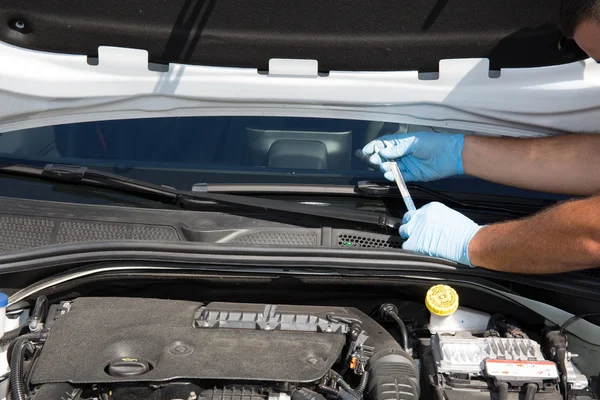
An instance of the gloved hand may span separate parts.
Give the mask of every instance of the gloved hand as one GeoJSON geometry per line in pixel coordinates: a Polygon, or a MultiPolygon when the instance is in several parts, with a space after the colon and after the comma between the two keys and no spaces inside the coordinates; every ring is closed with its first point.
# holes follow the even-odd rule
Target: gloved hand
{"type": "Polygon", "coordinates": [[[458,212],[438,202],[432,202],[415,211],[410,211],[405,214],[400,229],[400,236],[407,241],[402,244],[403,249],[419,252],[432,256],[440,257],[471,266],[468,253],[469,244],[471,240],[481,227],[470,219],[458,212]]]}
{"type": "Polygon", "coordinates": [[[449,134],[429,132],[414,133],[398,134],[381,137],[367,144],[362,150],[363,158],[367,158],[371,164],[379,166],[387,180],[394,181],[394,178],[389,161],[396,160],[403,176],[406,181],[432,181],[456,175],[462,175],[464,171],[462,163],[462,153],[464,145],[464,134],[449,134]]]}

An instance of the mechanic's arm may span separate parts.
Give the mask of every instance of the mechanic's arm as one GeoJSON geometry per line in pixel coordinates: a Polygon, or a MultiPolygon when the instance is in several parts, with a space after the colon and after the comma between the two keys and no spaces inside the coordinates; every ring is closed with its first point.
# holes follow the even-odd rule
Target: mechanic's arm
{"type": "Polygon", "coordinates": [[[565,194],[585,196],[600,193],[600,135],[577,134],[542,138],[525,139],[517,138],[498,138],[471,136],[466,136],[462,156],[464,173],[494,182],[526,189],[565,194]]]}
{"type": "Polygon", "coordinates": [[[407,181],[431,181],[457,175],[467,174],[494,182],[526,189],[573,195],[591,195],[600,192],[600,135],[568,135],[543,138],[499,138],[427,132],[387,135],[369,143],[362,149],[362,158],[367,158],[371,164],[380,166],[387,179],[394,181],[390,163],[386,160],[396,160],[404,176],[407,181]]]}
{"type": "Polygon", "coordinates": [[[566,202],[524,219],[485,226],[478,230],[468,245],[470,264],[500,271],[524,273],[558,273],[590,268],[600,267],[600,195],[586,199],[566,202]]]}
{"type": "MultiPolygon", "coordinates": [[[[576,135],[537,139],[520,139],[492,138],[425,132],[411,134],[393,135],[380,138],[367,144],[362,150],[362,154],[371,164],[380,166],[386,178],[393,181],[389,160],[396,160],[407,181],[430,181],[465,173],[496,182],[528,189],[580,195],[592,195],[600,192],[600,135],[576,135]]],[[[564,203],[525,219],[481,227],[465,216],[439,203],[430,203],[416,211],[406,213],[399,233],[405,240],[404,249],[449,259],[465,264],[510,272],[533,273],[553,273],[600,267],[600,195],[587,199],[564,203]]]]}
{"type": "Polygon", "coordinates": [[[399,233],[405,240],[402,247],[405,249],[448,259],[472,266],[478,266],[499,271],[534,274],[557,273],[600,267],[600,195],[583,200],[576,200],[560,204],[533,216],[514,221],[480,226],[462,214],[440,203],[430,203],[417,210],[406,213],[399,233]]]}

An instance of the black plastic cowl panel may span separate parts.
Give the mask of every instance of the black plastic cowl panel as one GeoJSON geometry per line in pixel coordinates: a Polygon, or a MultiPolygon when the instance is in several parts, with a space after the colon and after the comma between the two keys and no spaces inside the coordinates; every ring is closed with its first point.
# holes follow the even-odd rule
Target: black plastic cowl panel
{"type": "Polygon", "coordinates": [[[18,251],[57,244],[119,240],[167,242],[185,241],[199,243],[219,243],[233,246],[272,247],[330,247],[373,248],[401,248],[402,241],[399,236],[325,227],[315,228],[305,228],[287,225],[282,222],[273,222],[227,214],[174,210],[158,210],[118,207],[104,207],[82,204],[41,202],[23,199],[0,198],[0,253],[18,251]]]}
{"type": "Polygon", "coordinates": [[[281,1],[275,0],[134,0],[36,0],[25,2],[18,0],[0,0],[0,40],[14,45],[37,50],[93,56],[97,55],[99,46],[115,46],[148,50],[151,62],[245,67],[267,69],[270,58],[317,59],[320,70],[437,70],[439,59],[490,57],[491,68],[526,67],[561,64],[583,58],[583,53],[558,45],[561,36],[558,26],[560,0],[507,0],[501,1],[449,0],[328,0],[281,1]]]}
{"type": "Polygon", "coordinates": [[[0,213],[0,252],[12,251],[45,246],[53,244],[70,243],[88,241],[113,240],[171,241],[179,241],[179,236],[177,230],[171,226],[148,224],[95,221],[94,220],[76,219],[43,218],[32,216],[23,216],[0,213]]]}

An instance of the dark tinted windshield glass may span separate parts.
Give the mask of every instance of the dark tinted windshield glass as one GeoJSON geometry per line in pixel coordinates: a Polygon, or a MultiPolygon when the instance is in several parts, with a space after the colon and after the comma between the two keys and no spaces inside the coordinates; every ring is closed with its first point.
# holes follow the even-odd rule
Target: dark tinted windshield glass
{"type": "Polygon", "coordinates": [[[176,171],[185,175],[196,174],[195,182],[246,182],[250,179],[257,182],[274,182],[291,183],[309,174],[312,183],[327,182],[336,177],[344,181],[356,176],[381,177],[378,172],[370,171],[367,165],[355,155],[355,151],[381,134],[397,131],[400,125],[366,121],[328,119],[256,117],[189,117],[185,118],[159,118],[79,123],[9,132],[0,135],[0,151],[2,156],[35,163],[61,163],[78,164],[116,172],[166,184],[177,185],[181,180],[164,179],[168,173],[176,171]]]}
{"type": "MultiPolygon", "coordinates": [[[[155,118],[77,123],[14,131],[0,134],[0,158],[3,162],[38,165],[42,166],[49,163],[82,165],[142,180],[188,190],[196,183],[283,183],[337,185],[353,184],[361,180],[383,180],[381,172],[371,168],[355,154],[368,142],[382,135],[408,131],[431,130],[431,128],[372,121],[287,117],[226,116],[222,117],[191,117],[155,118]]],[[[525,196],[538,195],[465,177],[459,177],[425,184],[431,188],[446,191],[525,196]]]]}

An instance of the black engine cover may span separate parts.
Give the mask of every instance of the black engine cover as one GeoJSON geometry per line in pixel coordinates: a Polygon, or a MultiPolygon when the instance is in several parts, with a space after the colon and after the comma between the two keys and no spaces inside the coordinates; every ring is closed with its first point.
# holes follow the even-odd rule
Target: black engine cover
{"type": "MultiPolygon", "coordinates": [[[[203,329],[194,326],[194,315],[203,305],[195,302],[130,298],[79,298],[74,301],[70,311],[57,319],[42,350],[31,379],[33,385],[54,382],[87,383],[159,381],[178,379],[216,379],[240,381],[273,381],[310,382],[318,380],[327,373],[339,356],[345,343],[345,334],[339,333],[223,328],[203,329]],[[149,371],[141,375],[129,376],[112,376],[107,373],[109,364],[121,359],[149,363],[149,371]]],[[[303,307],[304,313],[323,312],[323,307],[303,307]]],[[[337,314],[352,315],[347,309],[329,308],[337,314]]],[[[301,307],[292,307],[296,311],[301,307]]]]}

